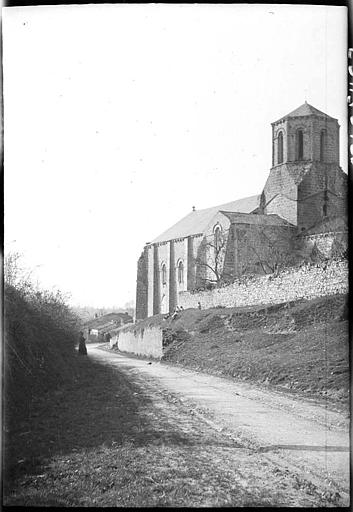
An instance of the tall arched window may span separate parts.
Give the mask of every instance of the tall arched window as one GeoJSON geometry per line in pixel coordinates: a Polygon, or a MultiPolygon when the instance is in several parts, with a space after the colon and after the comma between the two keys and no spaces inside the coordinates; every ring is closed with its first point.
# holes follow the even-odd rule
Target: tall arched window
{"type": "Polygon", "coordinates": [[[163,262],[161,271],[162,273],[162,284],[166,284],[166,279],[167,275],[165,262],[164,264],[163,262]]]}
{"type": "Polygon", "coordinates": [[[179,284],[182,284],[184,281],[184,268],[183,263],[181,260],[178,264],[178,280],[179,284]]]}
{"type": "Polygon", "coordinates": [[[303,160],[304,156],[303,136],[303,131],[300,129],[298,129],[296,134],[296,138],[297,156],[297,160],[303,160]]]}
{"type": "Polygon", "coordinates": [[[278,164],[283,163],[283,132],[281,131],[278,135],[278,159],[277,157],[278,162],[277,162],[278,164]]]}
{"type": "Polygon", "coordinates": [[[326,139],[326,130],[322,130],[320,136],[320,161],[323,162],[325,161],[325,157],[326,139]]]}

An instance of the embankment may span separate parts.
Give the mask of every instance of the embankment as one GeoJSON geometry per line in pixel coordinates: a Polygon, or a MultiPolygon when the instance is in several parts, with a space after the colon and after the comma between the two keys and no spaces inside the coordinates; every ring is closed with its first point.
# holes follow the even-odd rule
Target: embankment
{"type": "MultiPolygon", "coordinates": [[[[349,390],[348,308],[346,294],[337,294],[310,300],[301,300],[266,306],[253,306],[234,308],[217,307],[205,310],[191,309],[185,310],[174,320],[164,320],[162,315],[156,315],[130,327],[130,333],[134,329],[136,333],[149,329],[153,332],[158,332],[158,349],[163,361],[214,374],[276,387],[293,392],[300,392],[309,397],[328,399],[336,403],[347,403],[349,390]]],[[[147,353],[149,349],[146,337],[144,350],[135,353],[157,357],[147,353]]],[[[140,349],[144,342],[143,337],[139,339],[140,349]]],[[[125,351],[132,352],[131,348],[125,344],[125,351]]]]}
{"type": "Polygon", "coordinates": [[[31,412],[31,403],[33,399],[43,398],[46,394],[74,377],[77,354],[75,347],[78,337],[79,321],[59,293],[38,290],[29,286],[16,286],[5,283],[4,292],[4,396],[7,421],[12,421],[15,425],[18,420],[31,412]]]}
{"type": "Polygon", "coordinates": [[[119,329],[110,341],[110,348],[117,348],[121,351],[135,354],[141,356],[145,356],[159,359],[163,357],[163,332],[159,325],[147,325],[142,323],[135,326],[128,325],[119,329]]]}

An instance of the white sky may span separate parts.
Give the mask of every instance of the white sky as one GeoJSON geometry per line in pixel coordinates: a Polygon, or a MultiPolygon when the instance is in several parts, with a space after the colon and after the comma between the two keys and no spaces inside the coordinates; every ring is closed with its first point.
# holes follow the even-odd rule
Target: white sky
{"type": "Polygon", "coordinates": [[[100,306],[122,305],[135,298],[136,264],[144,245],[191,211],[193,205],[200,209],[262,192],[271,164],[271,123],[307,101],[315,107],[338,119],[341,126],[341,167],[347,171],[346,52],[346,8],[329,6],[251,5],[148,5],[121,4],[4,8],[3,13],[4,115],[5,143],[5,250],[22,251],[26,264],[36,268],[37,276],[45,288],[55,286],[71,294],[73,304],[100,306]]]}

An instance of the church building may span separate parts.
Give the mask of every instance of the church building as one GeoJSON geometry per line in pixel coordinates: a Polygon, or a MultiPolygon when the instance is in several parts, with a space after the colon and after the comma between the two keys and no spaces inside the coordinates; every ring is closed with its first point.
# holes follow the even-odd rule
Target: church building
{"type": "Polygon", "coordinates": [[[290,266],[319,246],[323,238],[331,241],[322,250],[328,258],[332,248],[338,243],[344,244],[347,230],[346,217],[347,188],[347,176],[339,166],[339,122],[305,102],[302,106],[272,124],[272,166],[263,190],[260,194],[201,210],[194,210],[145,246],[138,262],[136,300],[136,321],[156,314],[173,311],[178,302],[178,294],[183,291],[204,288],[229,282],[245,274],[271,273],[284,266],[290,266]]]}

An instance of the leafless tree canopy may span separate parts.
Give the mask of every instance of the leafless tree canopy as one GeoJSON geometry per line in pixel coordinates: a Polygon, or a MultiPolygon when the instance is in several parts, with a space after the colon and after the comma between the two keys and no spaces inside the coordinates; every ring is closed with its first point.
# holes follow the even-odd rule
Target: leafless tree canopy
{"type": "Polygon", "coordinates": [[[278,232],[270,233],[265,231],[265,229],[261,229],[258,233],[256,243],[247,237],[246,242],[250,250],[255,256],[255,260],[257,264],[261,269],[264,274],[273,274],[277,275],[283,269],[292,265],[294,261],[294,257],[293,253],[289,253],[287,239],[278,232]],[[260,246],[262,250],[258,250],[260,246]]]}
{"type": "Polygon", "coordinates": [[[225,280],[233,277],[224,271],[224,264],[228,239],[229,234],[229,230],[223,230],[217,226],[213,233],[205,237],[203,242],[201,254],[196,258],[195,262],[203,271],[203,280],[205,284],[213,284],[218,286],[224,282],[225,280]]]}

